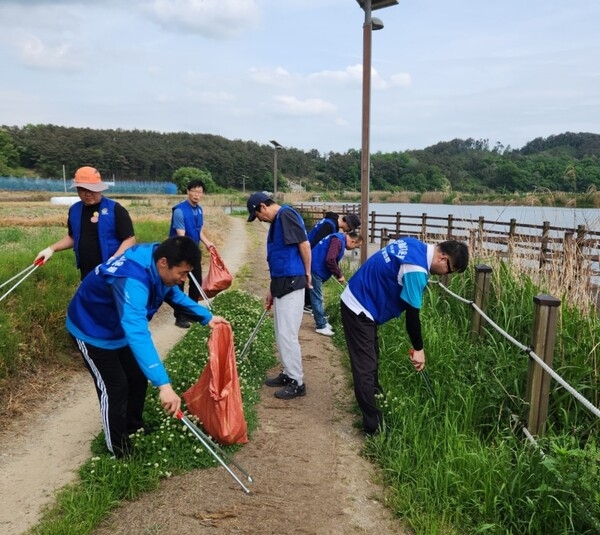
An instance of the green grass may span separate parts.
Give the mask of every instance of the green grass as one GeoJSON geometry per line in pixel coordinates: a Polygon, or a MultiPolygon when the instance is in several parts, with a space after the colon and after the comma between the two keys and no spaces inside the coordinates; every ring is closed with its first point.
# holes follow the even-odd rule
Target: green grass
{"type": "MultiPolygon", "coordinates": [[[[147,424],[154,426],[156,431],[149,435],[138,434],[133,437],[134,456],[126,461],[113,459],[106,451],[102,435],[97,436],[92,445],[93,455],[79,470],[79,481],[61,490],[57,495],[55,504],[46,511],[40,523],[27,533],[39,535],[54,535],[75,533],[82,535],[90,533],[107,514],[125,500],[134,499],[141,494],[157,487],[160,480],[195,469],[216,466],[216,461],[180,421],[168,415],[160,405],[156,389],[150,387],[147,398],[144,417],[147,424]]],[[[237,363],[245,414],[250,435],[257,425],[255,409],[266,370],[276,363],[273,350],[274,338],[272,321],[268,318],[263,323],[245,358],[237,363]]],[[[173,349],[165,361],[174,389],[181,394],[196,382],[208,359],[207,343],[210,329],[196,324],[173,349]]],[[[262,302],[249,294],[239,291],[229,291],[220,294],[213,300],[213,313],[227,318],[232,324],[238,357],[262,313],[262,302]]],[[[239,446],[226,448],[232,451],[239,446]]]]}
{"type": "MultiPolygon", "coordinates": [[[[395,320],[380,328],[380,361],[379,378],[385,393],[379,399],[388,432],[367,441],[365,453],[383,468],[393,510],[418,534],[588,534],[600,532],[600,493],[597,485],[600,462],[597,441],[598,422],[562,389],[553,384],[547,436],[538,442],[547,457],[511,429],[509,415],[526,416],[524,397],[528,361],[525,355],[493,331],[475,343],[470,341],[469,328],[471,309],[433,286],[426,292],[421,316],[428,368],[435,394],[433,399],[408,360],[410,343],[402,320],[395,320]]],[[[555,368],[569,382],[593,400],[598,399],[597,352],[600,323],[594,315],[584,315],[571,308],[563,307],[556,347],[555,368]]],[[[515,280],[505,268],[495,274],[488,315],[517,339],[526,344],[532,336],[534,286],[527,280],[515,280]]],[[[452,279],[451,290],[467,298],[473,293],[470,273],[452,279]]],[[[330,321],[339,322],[337,292],[333,290],[330,321]]],[[[335,340],[344,348],[343,340],[336,336],[335,340]]]]}

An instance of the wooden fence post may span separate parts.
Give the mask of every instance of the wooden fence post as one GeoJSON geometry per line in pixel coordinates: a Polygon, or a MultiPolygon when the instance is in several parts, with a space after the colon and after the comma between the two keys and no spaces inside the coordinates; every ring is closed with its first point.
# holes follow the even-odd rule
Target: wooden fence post
{"type": "Polygon", "coordinates": [[[386,247],[389,243],[389,237],[388,230],[387,228],[383,228],[381,232],[380,246],[380,250],[386,247]]]}
{"type": "Polygon", "coordinates": [[[580,224],[577,228],[576,241],[576,266],[578,274],[581,272],[584,264],[584,249],[585,241],[586,229],[585,225],[580,224]]]}
{"type": "Polygon", "coordinates": [[[401,213],[399,212],[396,213],[395,226],[395,233],[396,235],[400,234],[401,224],[401,213]]]}
{"type": "Polygon", "coordinates": [[[512,218],[511,217],[509,226],[508,247],[508,262],[512,262],[515,249],[515,245],[516,225],[517,224],[516,219],[512,218]]]}
{"type": "Polygon", "coordinates": [[[420,237],[421,241],[427,241],[427,213],[423,213],[422,215],[422,219],[420,237]]]}
{"type": "Polygon", "coordinates": [[[477,250],[473,251],[479,253],[479,255],[483,255],[484,251],[483,249],[484,239],[484,230],[485,218],[481,215],[478,220],[478,231],[477,250]]]}
{"type": "Polygon", "coordinates": [[[540,251],[539,267],[542,268],[547,262],[547,255],[550,250],[548,246],[549,242],[550,228],[550,222],[544,220],[543,224],[541,240],[540,251]]]}
{"type": "Polygon", "coordinates": [[[453,235],[453,222],[454,218],[452,214],[448,214],[447,234],[447,240],[451,240],[453,235]]]}
{"type": "MultiPolygon", "coordinates": [[[[483,264],[475,265],[474,303],[485,313],[489,298],[489,292],[491,279],[492,269],[490,266],[483,264]]],[[[474,340],[482,335],[482,331],[485,321],[478,311],[473,308],[471,319],[471,339],[474,340]]]]}
{"type": "Polygon", "coordinates": [[[369,239],[370,243],[374,243],[375,241],[375,234],[376,216],[376,212],[372,210],[370,220],[370,234],[369,239]]]}
{"type": "MultiPolygon", "coordinates": [[[[532,338],[532,349],[548,366],[552,366],[555,343],[557,319],[561,301],[553,296],[540,294],[534,297],[534,320],[532,338]]],[[[528,367],[528,377],[526,395],[526,400],[529,404],[529,412],[527,422],[527,427],[532,434],[542,438],[544,434],[548,410],[551,376],[542,369],[534,360],[530,359],[528,367]]]]}

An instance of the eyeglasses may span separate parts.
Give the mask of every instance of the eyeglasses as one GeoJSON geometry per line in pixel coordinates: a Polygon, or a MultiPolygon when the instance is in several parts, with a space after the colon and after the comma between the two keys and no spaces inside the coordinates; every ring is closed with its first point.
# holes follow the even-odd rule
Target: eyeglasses
{"type": "Polygon", "coordinates": [[[448,257],[445,257],[446,264],[447,268],[447,272],[448,274],[453,273],[453,271],[448,257]]]}

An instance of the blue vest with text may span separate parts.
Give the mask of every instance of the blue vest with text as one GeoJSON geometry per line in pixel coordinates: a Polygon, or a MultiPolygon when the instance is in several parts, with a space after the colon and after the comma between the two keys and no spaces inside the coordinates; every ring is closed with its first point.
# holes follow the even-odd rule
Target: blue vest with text
{"type": "Polygon", "coordinates": [[[414,238],[402,238],[391,243],[371,256],[367,260],[350,279],[348,283],[351,292],[364,308],[369,311],[375,322],[379,325],[401,315],[405,308],[404,302],[400,299],[401,283],[399,276],[400,267],[404,264],[413,264],[422,267],[428,274],[427,251],[427,245],[414,238]]]}
{"type": "Polygon", "coordinates": [[[328,280],[332,274],[326,266],[326,261],[327,253],[333,236],[337,238],[342,242],[341,250],[336,259],[338,263],[344,255],[346,248],[346,238],[344,232],[337,232],[327,236],[317,243],[312,250],[311,270],[319,276],[324,281],[328,280]]]}
{"type": "Polygon", "coordinates": [[[304,228],[304,223],[302,217],[294,210],[288,206],[282,206],[279,210],[270,230],[267,242],[267,259],[271,277],[292,277],[306,274],[303,261],[298,248],[298,244],[291,244],[287,245],[284,240],[283,228],[280,217],[286,210],[291,210],[304,228]]]}
{"type": "MultiPolygon", "coordinates": [[[[115,208],[116,202],[105,197],[102,197],[99,209],[97,227],[102,260],[105,263],[110,257],[119,247],[122,241],[117,234],[115,215],[115,208]]],[[[69,210],[68,218],[73,233],[74,249],[77,268],[80,264],[79,257],[79,243],[81,236],[81,220],[83,208],[83,202],[76,202],[69,210]]]]}
{"type": "MultiPolygon", "coordinates": [[[[176,205],[172,208],[172,212],[179,208],[182,212],[184,217],[185,231],[185,235],[193,239],[195,243],[200,244],[200,235],[203,224],[203,210],[199,204],[194,209],[187,200],[176,205]]],[[[173,225],[173,217],[172,219],[169,237],[177,236],[176,230],[173,225]]]]}

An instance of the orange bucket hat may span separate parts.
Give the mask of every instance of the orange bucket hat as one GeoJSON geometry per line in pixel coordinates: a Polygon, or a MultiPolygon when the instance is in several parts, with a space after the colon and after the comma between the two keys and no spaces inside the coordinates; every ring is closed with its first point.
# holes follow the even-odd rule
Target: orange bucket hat
{"type": "Polygon", "coordinates": [[[89,166],[85,166],[78,169],[75,174],[71,188],[80,187],[95,192],[100,192],[105,190],[109,187],[108,184],[102,182],[101,176],[97,169],[89,166]]]}

